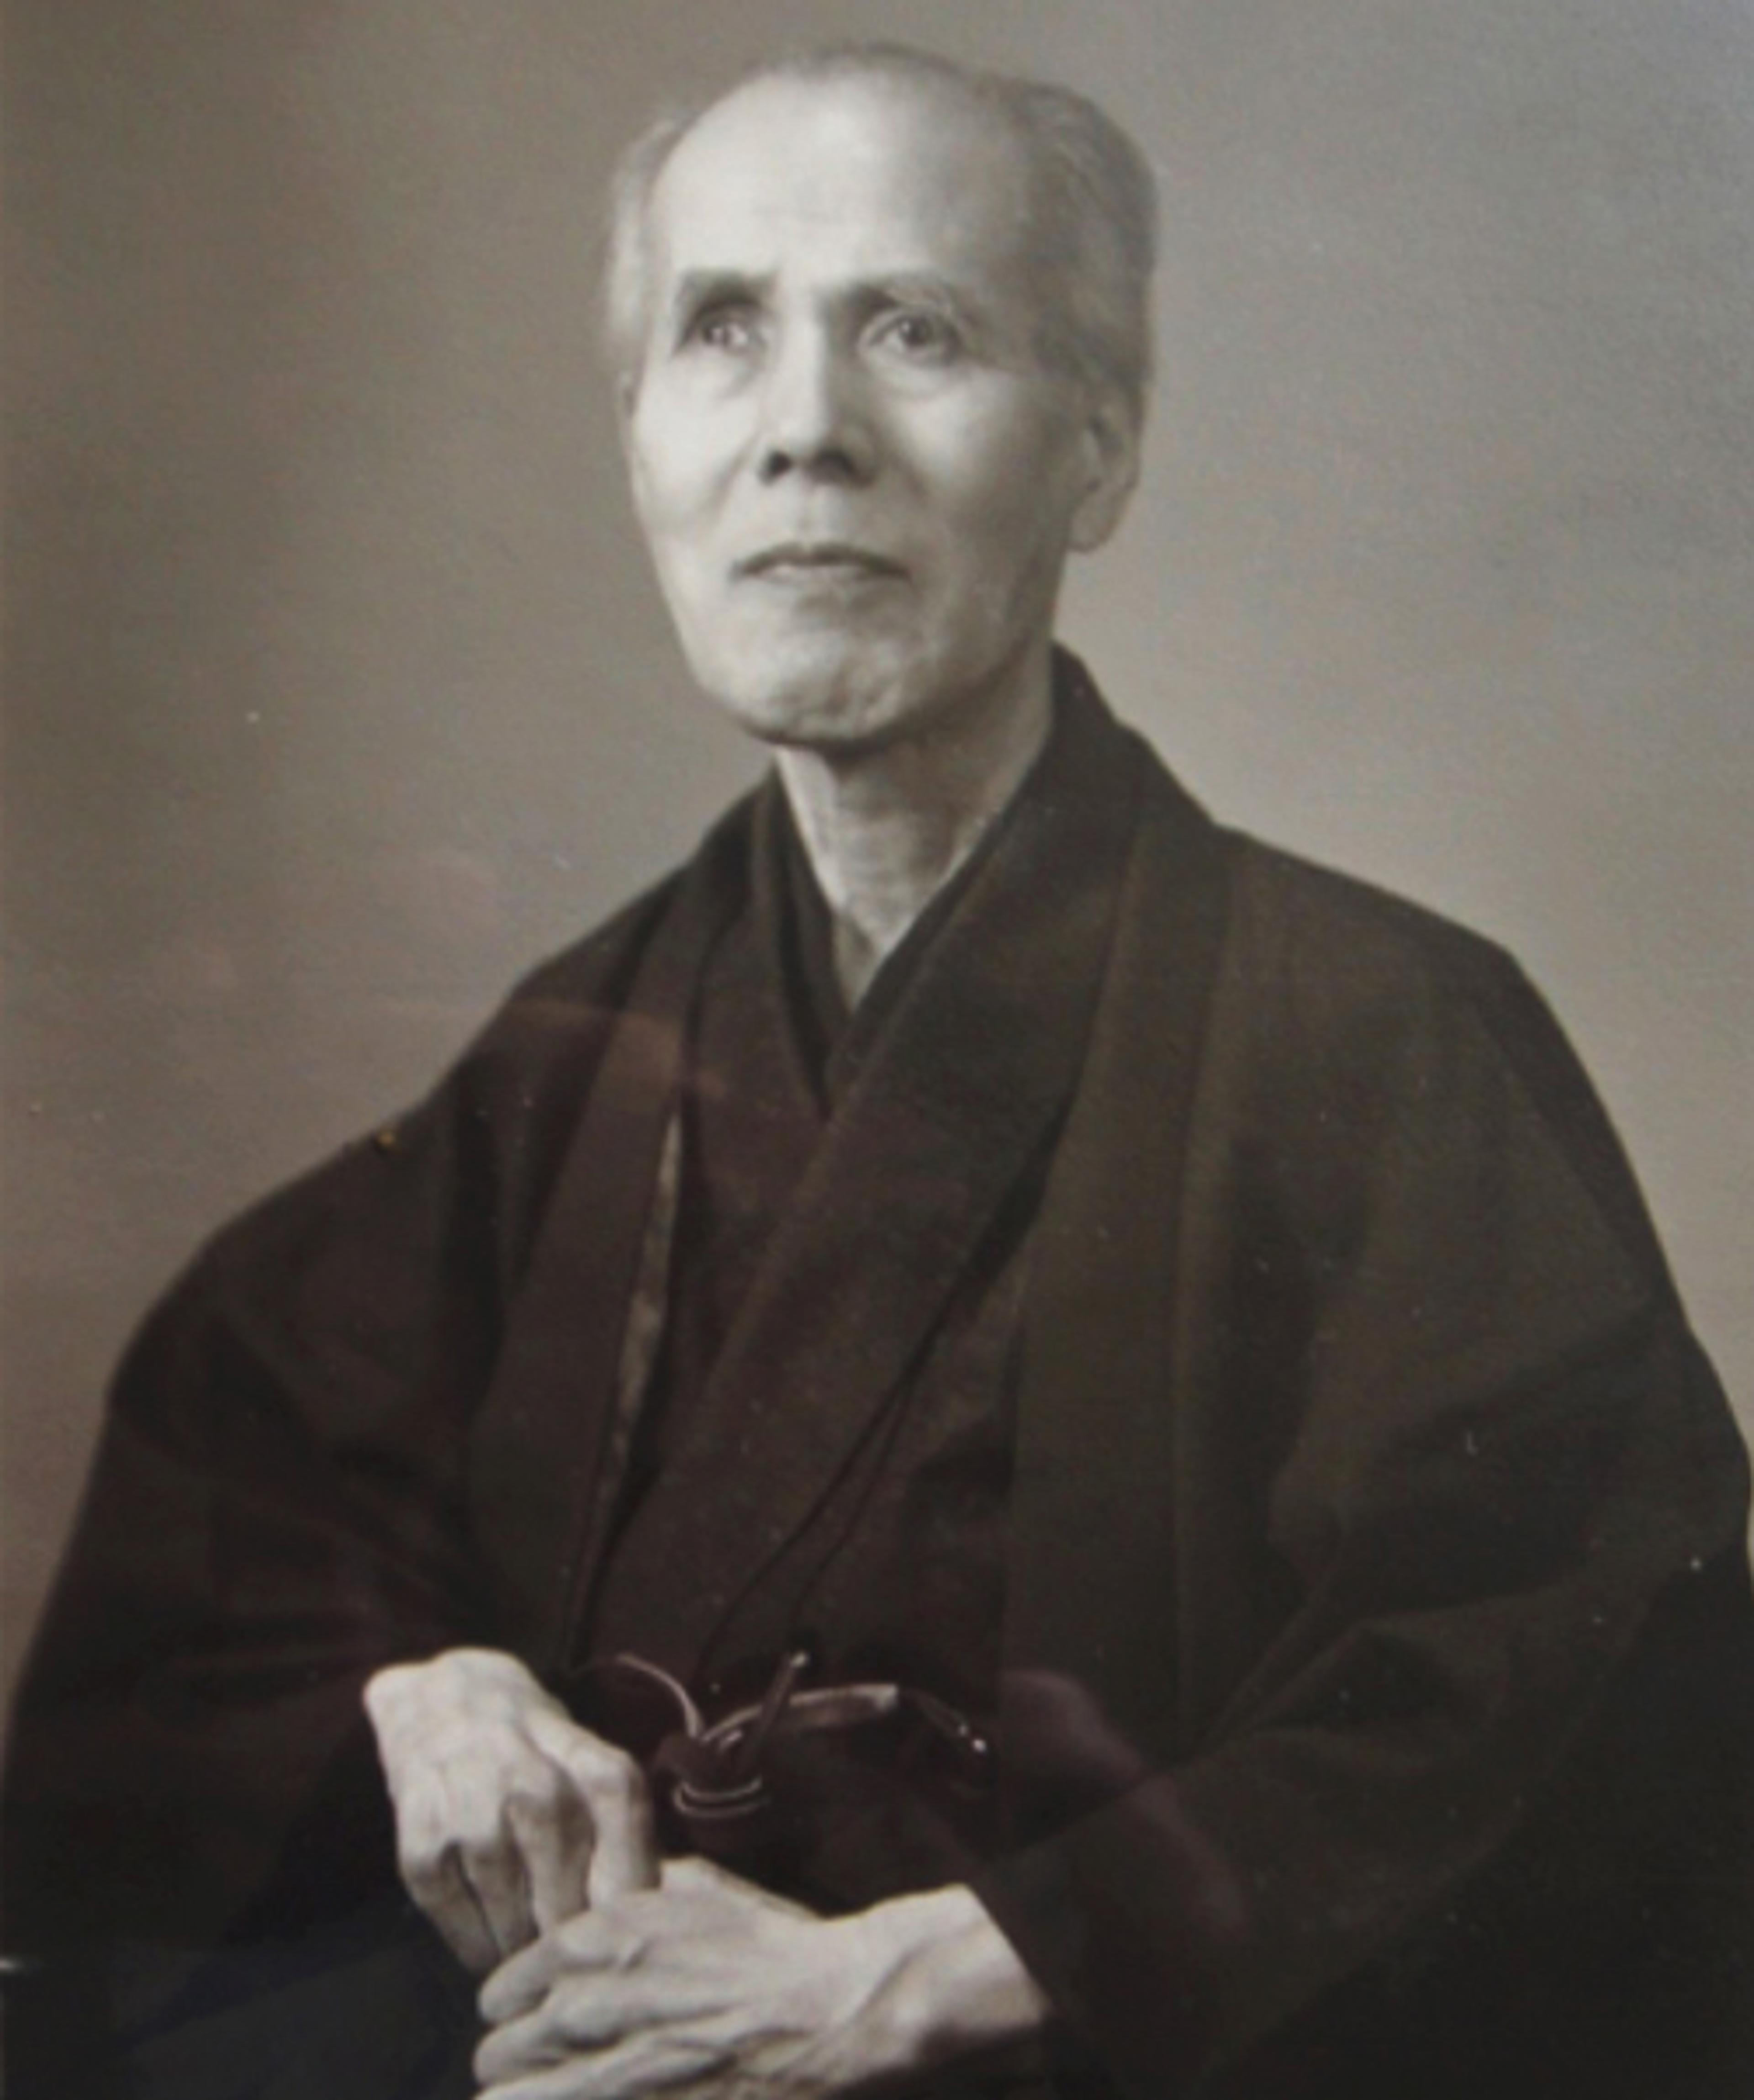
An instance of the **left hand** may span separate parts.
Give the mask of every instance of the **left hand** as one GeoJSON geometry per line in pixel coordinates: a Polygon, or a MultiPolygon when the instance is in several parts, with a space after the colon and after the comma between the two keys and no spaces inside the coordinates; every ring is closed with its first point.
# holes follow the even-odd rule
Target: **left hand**
{"type": "Polygon", "coordinates": [[[972,1891],[957,1887],[893,1900],[849,1917],[825,1920],[698,1858],[664,1863],[660,1888],[628,1895],[566,1921],[500,1966],[483,1991],[482,2011],[494,2027],[477,2054],[475,2070],[493,2100],[632,2100],[661,2093],[672,2100],[760,2094],[765,2100],[812,2100],[1030,2029],[1044,2016],[1045,2001],[972,1891]]]}

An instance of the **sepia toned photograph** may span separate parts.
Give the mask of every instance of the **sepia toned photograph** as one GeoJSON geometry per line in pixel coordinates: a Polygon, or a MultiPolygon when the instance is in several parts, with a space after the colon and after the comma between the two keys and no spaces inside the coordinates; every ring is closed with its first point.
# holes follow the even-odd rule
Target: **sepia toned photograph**
{"type": "Polygon", "coordinates": [[[11,2100],[1746,2100],[1754,2094],[1754,15],[1733,2],[1010,0],[982,8],[904,0],[12,0],[5,62],[6,379],[0,2052],[11,2100]]]}

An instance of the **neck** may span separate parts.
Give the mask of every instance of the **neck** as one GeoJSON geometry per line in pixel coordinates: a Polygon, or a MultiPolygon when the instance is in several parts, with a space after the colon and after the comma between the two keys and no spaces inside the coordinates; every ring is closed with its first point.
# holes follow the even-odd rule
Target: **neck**
{"type": "Polygon", "coordinates": [[[778,770],[816,877],[833,915],[835,971],[849,1004],[856,1004],[877,970],[938,889],[954,875],[1016,790],[1046,742],[1051,718],[1051,676],[1046,655],[978,708],[958,711],[954,721],[884,748],[856,754],[789,748],[778,753],[778,770]]]}

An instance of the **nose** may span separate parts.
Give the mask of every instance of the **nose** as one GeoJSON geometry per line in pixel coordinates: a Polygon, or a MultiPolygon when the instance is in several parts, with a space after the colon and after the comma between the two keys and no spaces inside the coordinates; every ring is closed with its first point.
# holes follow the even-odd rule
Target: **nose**
{"type": "Polygon", "coordinates": [[[857,373],[848,355],[826,332],[801,329],[790,333],[766,373],[762,404],[763,417],[756,468],[764,483],[774,483],[793,474],[807,479],[856,483],[870,479],[877,463],[875,437],[857,373]]]}

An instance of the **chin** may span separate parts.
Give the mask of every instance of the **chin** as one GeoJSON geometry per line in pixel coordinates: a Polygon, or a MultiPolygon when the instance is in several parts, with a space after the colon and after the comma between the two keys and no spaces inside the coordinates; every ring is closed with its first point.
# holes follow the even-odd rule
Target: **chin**
{"type": "Polygon", "coordinates": [[[937,683],[923,664],[842,659],[831,663],[782,663],[766,668],[758,680],[746,666],[727,667],[725,676],[701,681],[739,727],[772,746],[853,757],[884,748],[924,728],[935,712],[931,700],[937,683]]]}

